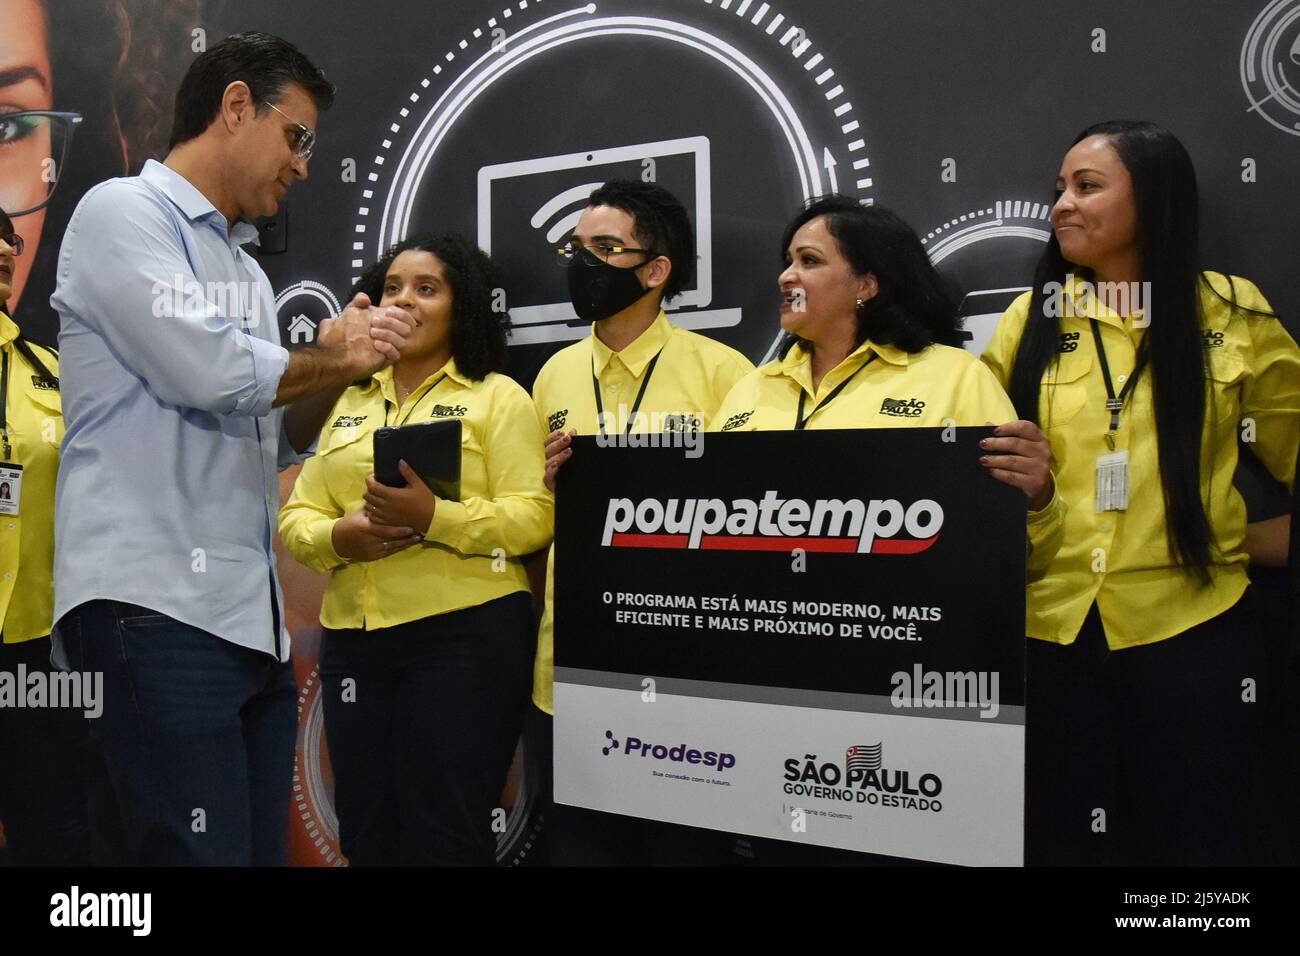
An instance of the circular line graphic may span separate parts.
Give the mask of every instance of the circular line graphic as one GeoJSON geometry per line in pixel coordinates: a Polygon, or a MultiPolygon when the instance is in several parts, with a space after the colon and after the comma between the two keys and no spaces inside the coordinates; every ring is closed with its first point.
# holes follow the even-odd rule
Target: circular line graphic
{"type": "Polygon", "coordinates": [[[1287,61],[1300,68],[1300,0],[1272,0],[1254,20],[1243,43],[1240,62],[1240,71],[1243,87],[1251,105],[1247,112],[1256,112],[1270,124],[1292,135],[1300,136],[1300,91],[1288,79],[1285,65],[1287,61]],[[1284,54],[1279,52],[1279,46],[1286,36],[1290,36],[1290,46],[1284,54]]]}
{"type": "MultiPolygon", "coordinates": [[[[493,45],[446,86],[434,105],[425,112],[397,164],[384,204],[373,250],[375,255],[405,235],[416,188],[444,135],[470,103],[490,84],[533,56],[566,42],[613,34],[653,36],[690,46],[720,61],[747,82],[771,110],[791,146],[805,199],[821,193],[824,169],[831,191],[842,191],[835,170],[839,163],[826,145],[820,158],[793,106],[770,76],[736,48],[705,31],[676,21],[651,17],[612,17],[563,25],[534,37],[533,33],[574,17],[594,15],[598,5],[590,3],[526,26],[493,45]],[[411,153],[418,142],[421,146],[413,159],[411,153]],[[484,78],[473,76],[481,66],[484,78]]],[[[730,13],[745,21],[783,48],[788,46],[792,61],[798,63],[832,111],[852,162],[854,188],[867,204],[874,180],[862,172],[871,166],[850,100],[834,104],[845,92],[838,82],[823,92],[821,88],[837,76],[829,65],[814,73],[825,61],[802,30],[764,2],[748,17],[753,0],[742,0],[730,13]]],[[[351,264],[357,270],[364,264],[365,237],[375,191],[395,140],[386,135],[362,189],[351,264]]],[[[433,83],[427,76],[399,110],[399,119],[389,124],[388,135],[399,136],[412,110],[433,83]]],[[[471,43],[463,38],[441,58],[451,64],[471,43]]],[[[542,0],[519,0],[519,11],[539,6],[542,0]]],[[[728,12],[729,0],[720,5],[705,4],[715,13],[728,12]]],[[[501,31],[496,17],[487,20],[488,30],[501,31]]],[[[486,39],[482,28],[475,28],[470,36],[481,41],[486,39]]],[[[431,72],[436,77],[444,71],[443,63],[435,63],[431,72]]],[[[512,8],[502,9],[502,21],[513,17],[512,8]]]]}

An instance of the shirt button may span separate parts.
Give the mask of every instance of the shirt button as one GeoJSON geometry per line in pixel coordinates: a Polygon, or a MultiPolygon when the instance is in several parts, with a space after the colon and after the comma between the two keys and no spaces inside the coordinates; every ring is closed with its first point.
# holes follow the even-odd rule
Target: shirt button
{"type": "Polygon", "coordinates": [[[617,384],[610,385],[608,390],[611,392],[617,392],[619,387],[617,384]]]}
{"type": "Polygon", "coordinates": [[[1123,374],[1118,376],[1117,381],[1121,384],[1127,381],[1128,376],[1123,374]]]}
{"type": "Polygon", "coordinates": [[[1107,521],[1101,521],[1098,526],[1101,531],[1110,531],[1110,523],[1107,521]]]}
{"type": "Polygon", "coordinates": [[[13,530],[16,526],[14,522],[9,522],[7,526],[9,530],[13,530]]]}
{"type": "Polygon", "coordinates": [[[4,580],[8,581],[12,579],[13,575],[9,572],[5,572],[4,576],[4,580]]]}

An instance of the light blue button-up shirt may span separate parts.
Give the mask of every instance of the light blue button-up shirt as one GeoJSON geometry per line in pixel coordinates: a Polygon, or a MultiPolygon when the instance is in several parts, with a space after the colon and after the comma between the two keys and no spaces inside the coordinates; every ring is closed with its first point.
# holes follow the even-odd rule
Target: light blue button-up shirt
{"type": "Polygon", "coordinates": [[[261,268],[240,246],[256,238],[254,227],[239,221],[229,233],[226,218],[185,177],[152,160],[137,177],[110,180],[93,188],[79,203],[63,238],[52,305],[60,315],[60,358],[65,436],[56,494],[55,621],[84,602],[105,598],[142,605],[241,646],[289,659],[289,642],[282,609],[280,633],[273,632],[272,599],[283,609],[272,545],[279,505],[278,469],[298,460],[283,434],[283,410],[271,406],[289,357],[281,343],[272,288],[261,268]]]}

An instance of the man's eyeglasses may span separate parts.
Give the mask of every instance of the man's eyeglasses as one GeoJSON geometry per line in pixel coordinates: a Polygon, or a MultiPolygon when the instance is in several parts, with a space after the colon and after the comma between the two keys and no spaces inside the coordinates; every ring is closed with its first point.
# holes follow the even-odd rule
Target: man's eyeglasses
{"type": "Polygon", "coordinates": [[[575,239],[555,249],[557,266],[566,267],[576,259],[581,263],[593,267],[606,262],[613,256],[625,253],[643,254],[648,257],[647,262],[659,255],[651,250],[621,246],[600,240],[587,246],[575,239]]]}
{"type": "Polygon", "coordinates": [[[21,236],[16,233],[4,234],[0,232],[0,241],[11,247],[12,249],[11,255],[15,257],[21,256],[24,248],[24,242],[21,236]]]}
{"type": "Polygon", "coordinates": [[[14,218],[38,211],[48,203],[64,170],[64,163],[72,136],[82,117],[77,112],[31,111],[0,112],[0,208],[14,218]]]}
{"type": "Polygon", "coordinates": [[[295,128],[292,146],[297,157],[304,160],[310,160],[316,141],[316,135],[315,131],[304,125],[295,121],[272,103],[263,100],[263,104],[278,113],[292,124],[295,128]]]}

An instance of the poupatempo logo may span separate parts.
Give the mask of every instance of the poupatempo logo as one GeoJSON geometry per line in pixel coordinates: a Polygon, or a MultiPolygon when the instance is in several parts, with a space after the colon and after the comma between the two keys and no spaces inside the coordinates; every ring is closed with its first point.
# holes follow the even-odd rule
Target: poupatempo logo
{"type": "Polygon", "coordinates": [[[932,499],[921,499],[906,505],[895,499],[782,499],[775,490],[768,490],[760,500],[671,498],[665,501],[649,498],[635,502],[627,498],[610,499],[601,543],[603,547],[713,550],[782,551],[801,548],[807,551],[868,554],[915,554],[927,550],[937,541],[944,519],[944,508],[932,499]]]}
{"type": "Polygon", "coordinates": [[[941,778],[933,772],[925,772],[914,778],[912,771],[886,768],[883,762],[883,742],[848,746],[842,764],[831,761],[818,762],[817,754],[804,754],[802,758],[792,757],[784,761],[784,792],[789,795],[938,813],[942,811],[942,803],[937,798],[944,788],[941,778]]]}
{"type": "Polygon", "coordinates": [[[713,750],[703,750],[680,743],[673,745],[655,744],[630,735],[623,743],[611,731],[607,729],[601,749],[603,755],[619,754],[675,763],[682,763],[716,768],[720,772],[736,766],[736,757],[732,753],[713,750]]]}

